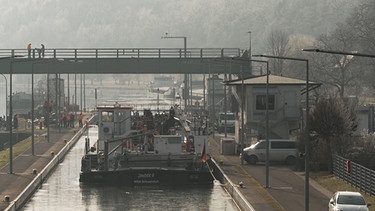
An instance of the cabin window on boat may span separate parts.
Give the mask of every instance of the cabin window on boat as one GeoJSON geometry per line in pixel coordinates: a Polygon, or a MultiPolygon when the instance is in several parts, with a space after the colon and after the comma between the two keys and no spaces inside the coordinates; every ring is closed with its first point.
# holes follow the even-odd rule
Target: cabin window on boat
{"type": "Polygon", "coordinates": [[[113,122],[114,112],[112,111],[103,111],[101,112],[102,122],[113,122]]]}

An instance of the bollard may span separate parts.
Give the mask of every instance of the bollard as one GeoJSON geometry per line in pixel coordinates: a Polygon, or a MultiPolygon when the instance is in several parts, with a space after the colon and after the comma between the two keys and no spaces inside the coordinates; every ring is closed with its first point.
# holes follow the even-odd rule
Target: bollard
{"type": "Polygon", "coordinates": [[[9,195],[5,195],[4,200],[6,202],[10,202],[10,196],[9,195]]]}
{"type": "Polygon", "coordinates": [[[243,182],[241,180],[239,183],[239,187],[242,188],[244,188],[243,182]]]}
{"type": "Polygon", "coordinates": [[[35,169],[34,168],[32,172],[34,173],[32,174],[37,174],[37,170],[35,169]]]}
{"type": "Polygon", "coordinates": [[[64,143],[67,143],[67,141],[68,140],[64,139],[64,143]]]}
{"type": "Polygon", "coordinates": [[[51,154],[53,157],[55,155],[54,151],[52,151],[51,154]]]}

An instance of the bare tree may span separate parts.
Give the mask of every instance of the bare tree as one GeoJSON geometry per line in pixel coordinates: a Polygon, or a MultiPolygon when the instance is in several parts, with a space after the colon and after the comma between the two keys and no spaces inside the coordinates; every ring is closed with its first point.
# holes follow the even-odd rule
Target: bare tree
{"type": "MultiPolygon", "coordinates": [[[[356,37],[358,49],[361,52],[369,54],[375,54],[375,15],[374,11],[375,7],[375,2],[371,0],[365,0],[360,2],[360,3],[357,7],[353,9],[353,12],[346,22],[346,26],[351,30],[356,32],[356,37]]],[[[362,82],[373,90],[375,86],[373,79],[375,76],[375,59],[364,59],[364,57],[361,61],[360,68],[362,68],[364,73],[361,78],[362,82]]]]}
{"type": "MultiPolygon", "coordinates": [[[[316,41],[317,40],[313,37],[308,35],[302,34],[294,34],[289,37],[289,46],[288,57],[301,58],[305,58],[306,54],[306,53],[302,51],[300,50],[307,47],[305,46],[312,46],[316,41]]],[[[283,60],[285,61],[282,74],[283,76],[297,78],[302,80],[306,79],[306,66],[305,62],[287,60],[283,60]]]]}
{"type": "MultiPolygon", "coordinates": [[[[267,40],[268,47],[268,51],[273,55],[278,56],[285,56],[288,54],[289,48],[289,44],[288,46],[289,40],[288,35],[284,32],[280,30],[276,30],[272,31],[267,40]]],[[[285,60],[281,59],[270,60],[271,65],[270,66],[271,72],[272,72],[277,75],[282,75],[283,67],[285,60]]]]}
{"type": "MultiPolygon", "coordinates": [[[[311,134],[314,134],[311,140],[322,141],[325,145],[326,153],[322,153],[323,155],[326,154],[328,159],[330,160],[332,154],[344,154],[347,149],[350,149],[348,139],[356,128],[357,128],[356,115],[354,111],[355,104],[345,101],[341,98],[336,97],[332,95],[328,99],[322,98],[318,101],[315,107],[310,114],[310,128],[311,134]]],[[[328,165],[330,170],[332,169],[332,160],[328,165]]]]}
{"type": "MultiPolygon", "coordinates": [[[[312,78],[323,83],[330,90],[333,86],[341,97],[347,95],[347,88],[354,90],[359,83],[359,78],[363,72],[361,68],[359,68],[359,62],[360,58],[349,56],[325,54],[312,54],[311,56],[310,63],[312,67],[312,78]]],[[[346,24],[338,24],[338,27],[329,35],[324,35],[319,38],[316,44],[318,48],[333,50],[350,52],[351,51],[357,51],[358,47],[356,44],[356,33],[344,25],[346,24]]]]}

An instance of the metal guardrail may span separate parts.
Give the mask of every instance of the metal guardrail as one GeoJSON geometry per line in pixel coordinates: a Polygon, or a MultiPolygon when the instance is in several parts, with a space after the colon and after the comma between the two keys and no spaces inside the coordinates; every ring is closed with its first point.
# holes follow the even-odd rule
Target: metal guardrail
{"type": "MultiPolygon", "coordinates": [[[[44,58],[69,58],[73,59],[106,58],[185,58],[185,48],[57,48],[55,49],[45,49],[44,58]]],[[[241,52],[240,48],[186,48],[186,58],[206,58],[229,57],[235,57],[240,56],[241,52]]],[[[0,57],[6,58],[7,57],[15,57],[13,56],[28,58],[29,57],[27,49],[0,49],[0,57]]],[[[31,52],[30,58],[38,58],[42,57],[37,49],[32,49],[31,52]]]]}
{"type": "Polygon", "coordinates": [[[353,186],[358,188],[362,191],[370,195],[371,196],[375,196],[375,171],[358,164],[340,156],[336,155],[333,158],[333,172],[335,176],[340,178],[347,182],[353,186]]]}

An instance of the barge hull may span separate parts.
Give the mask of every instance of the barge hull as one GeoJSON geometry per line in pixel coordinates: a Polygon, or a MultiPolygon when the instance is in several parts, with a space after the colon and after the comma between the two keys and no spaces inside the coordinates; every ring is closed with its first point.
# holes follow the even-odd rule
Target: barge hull
{"type": "Polygon", "coordinates": [[[213,177],[209,171],[191,171],[187,170],[155,169],[126,169],[128,170],[105,171],[99,171],[85,172],[80,174],[80,182],[90,184],[99,184],[127,186],[131,187],[138,186],[177,186],[204,185],[208,185],[213,184],[213,177]]]}

